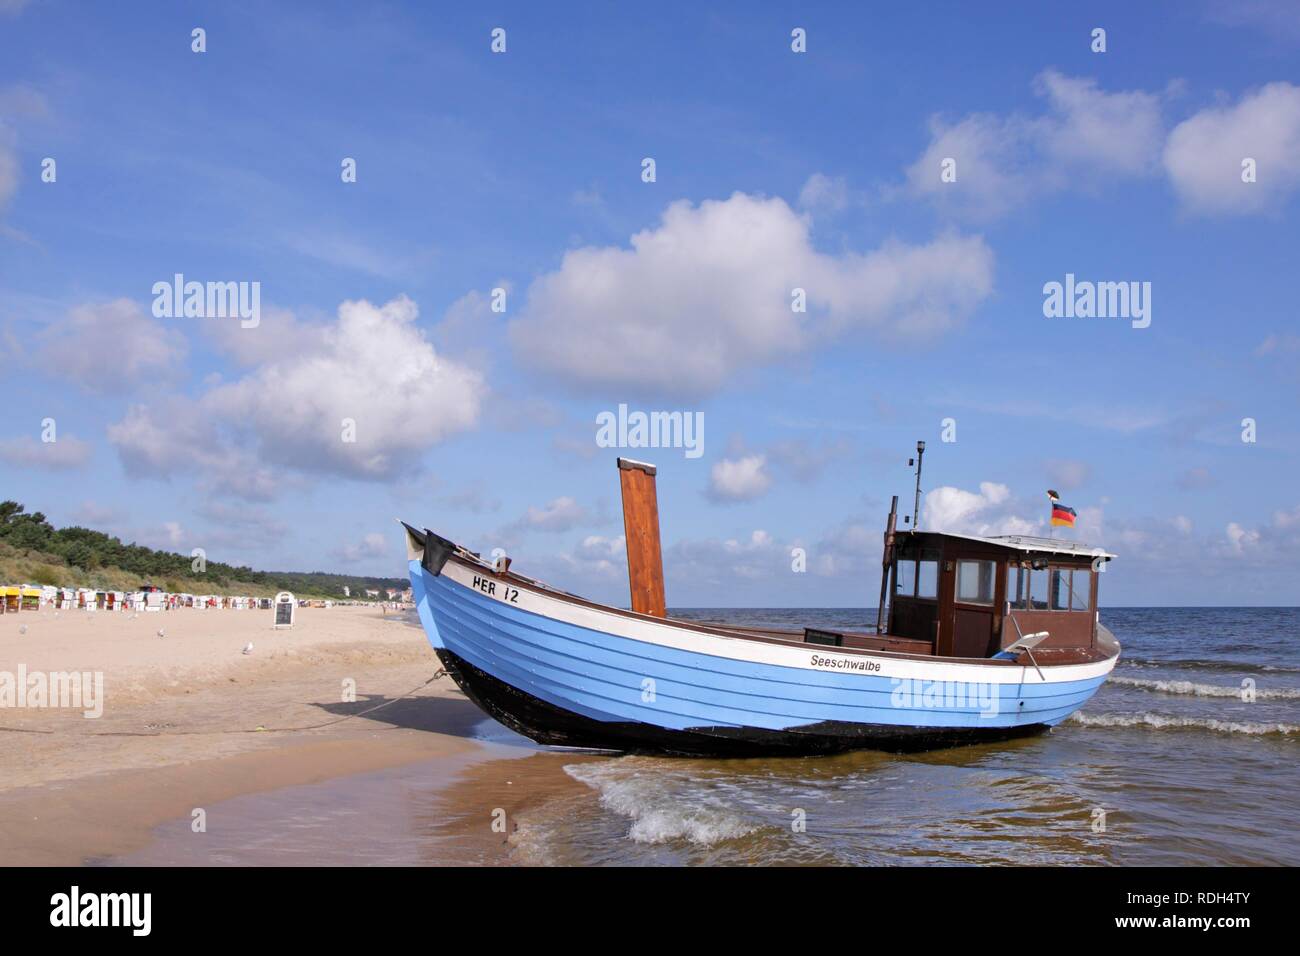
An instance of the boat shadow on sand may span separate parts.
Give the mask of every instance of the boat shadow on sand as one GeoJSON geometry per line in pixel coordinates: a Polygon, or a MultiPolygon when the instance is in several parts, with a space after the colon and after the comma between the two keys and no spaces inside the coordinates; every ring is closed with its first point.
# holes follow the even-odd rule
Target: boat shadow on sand
{"type": "Polygon", "coordinates": [[[359,695],[355,702],[311,702],[313,706],[334,717],[367,720],[397,728],[403,728],[466,738],[481,738],[484,715],[476,706],[464,698],[420,695],[405,697],[391,697],[379,694],[359,695]]]}

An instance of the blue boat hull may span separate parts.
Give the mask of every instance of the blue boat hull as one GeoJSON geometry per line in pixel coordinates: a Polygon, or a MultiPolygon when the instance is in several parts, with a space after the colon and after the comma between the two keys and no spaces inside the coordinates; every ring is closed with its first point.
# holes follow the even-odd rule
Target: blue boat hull
{"type": "Polygon", "coordinates": [[[895,752],[914,752],[1036,735],[1050,729],[1045,723],[1006,728],[931,728],[826,722],[789,731],[773,731],[750,727],[714,727],[673,730],[637,721],[598,721],[556,706],[507,684],[444,648],[436,652],[446,670],[473,703],[504,726],[539,743],[556,746],[656,755],[709,757],[812,756],[867,749],[895,752]]]}
{"type": "Polygon", "coordinates": [[[1037,734],[1066,718],[1094,693],[1110,667],[1056,668],[1066,679],[1010,663],[919,661],[796,644],[772,644],[686,630],[664,621],[565,600],[552,592],[454,562],[434,573],[413,558],[409,565],[416,604],[427,634],[445,669],[474,703],[502,724],[543,744],[674,755],[828,754],[856,749],[921,750],[1037,734]],[[983,688],[980,700],[921,699],[922,692],[977,679],[983,688]]]}

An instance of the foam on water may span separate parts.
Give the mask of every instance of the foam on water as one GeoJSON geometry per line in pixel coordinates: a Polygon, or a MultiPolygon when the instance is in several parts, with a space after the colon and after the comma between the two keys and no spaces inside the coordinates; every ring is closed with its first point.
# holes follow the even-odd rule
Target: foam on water
{"type": "MultiPolygon", "coordinates": [[[[1239,687],[1199,683],[1185,680],[1163,680],[1132,678],[1120,676],[1113,676],[1109,679],[1112,684],[1163,693],[1179,695],[1190,695],[1203,697],[1234,698],[1242,699],[1243,689],[1239,687]]],[[[1256,699],[1300,700],[1300,689],[1254,688],[1253,693],[1256,699]]]]}
{"type": "Polygon", "coordinates": [[[706,846],[743,837],[759,829],[758,825],[720,804],[719,800],[707,794],[696,793],[688,800],[665,784],[663,771],[650,772],[628,759],[599,763],[568,765],[563,768],[568,775],[596,791],[603,807],[631,820],[628,838],[638,843],[655,844],[679,840],[706,846]]]}
{"type": "Polygon", "coordinates": [[[1147,727],[1155,729],[1190,729],[1205,730],[1217,733],[1263,736],[1279,735],[1286,736],[1300,733],[1300,726],[1283,723],[1264,723],[1240,721],[1226,721],[1212,718],[1196,717],[1177,717],[1152,713],[1128,714],[1115,713],[1105,714],[1091,714],[1077,711],[1066,722],[1088,727],[1110,728],[1115,727],[1147,727]]]}

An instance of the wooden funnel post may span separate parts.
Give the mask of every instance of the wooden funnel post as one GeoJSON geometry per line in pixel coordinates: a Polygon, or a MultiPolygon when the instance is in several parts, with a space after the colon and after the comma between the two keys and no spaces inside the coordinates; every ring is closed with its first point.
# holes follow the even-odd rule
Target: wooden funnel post
{"type": "Polygon", "coordinates": [[[898,496],[893,496],[884,536],[884,546],[882,556],[882,575],[876,627],[877,634],[884,634],[886,630],[886,622],[884,618],[886,602],[888,593],[890,568],[892,563],[895,542],[898,496]]]}
{"type": "Polygon", "coordinates": [[[655,479],[656,466],[620,457],[618,461],[624,515],[626,546],[630,583],[631,609],[635,612],[662,617],[666,616],[663,572],[655,479]]]}

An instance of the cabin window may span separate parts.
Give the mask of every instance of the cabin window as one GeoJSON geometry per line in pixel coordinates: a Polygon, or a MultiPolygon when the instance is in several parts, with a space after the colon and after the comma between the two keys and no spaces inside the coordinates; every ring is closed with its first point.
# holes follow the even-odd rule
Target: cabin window
{"type": "Polygon", "coordinates": [[[923,558],[919,563],[917,583],[917,594],[918,598],[936,599],[938,590],[938,559],[923,558]]]}
{"type": "Polygon", "coordinates": [[[1011,566],[1007,571],[1006,599],[1011,609],[1024,610],[1085,611],[1091,610],[1091,572],[1083,569],[1051,568],[1045,570],[1011,566]]]}
{"type": "Polygon", "coordinates": [[[1050,610],[1068,610],[1070,598],[1069,594],[1071,574],[1070,570],[1050,569],[1048,573],[1049,585],[1050,610]]]}
{"type": "Polygon", "coordinates": [[[1091,595],[1091,572],[1079,569],[1067,569],[1053,568],[1048,572],[1050,583],[1050,609],[1060,611],[1086,611],[1090,609],[1091,595]]]}
{"type": "Polygon", "coordinates": [[[1044,610],[1048,608],[1048,572],[1044,570],[1025,569],[1025,573],[1028,580],[1027,592],[1028,596],[1027,608],[1033,610],[1044,610]]]}
{"type": "Polygon", "coordinates": [[[1009,566],[1007,572],[1006,599],[1012,609],[1025,609],[1028,595],[1028,570],[1017,566],[1009,566]]]}
{"type": "Polygon", "coordinates": [[[995,564],[992,560],[964,560],[958,562],[957,600],[964,603],[993,604],[995,564]]]}
{"type": "Polygon", "coordinates": [[[909,597],[915,596],[916,590],[916,561],[912,559],[899,559],[895,566],[895,583],[894,592],[896,596],[909,597]]]}
{"type": "Polygon", "coordinates": [[[1076,569],[1071,572],[1072,576],[1070,604],[1070,609],[1076,611],[1085,611],[1090,610],[1091,600],[1092,572],[1076,569]]]}

